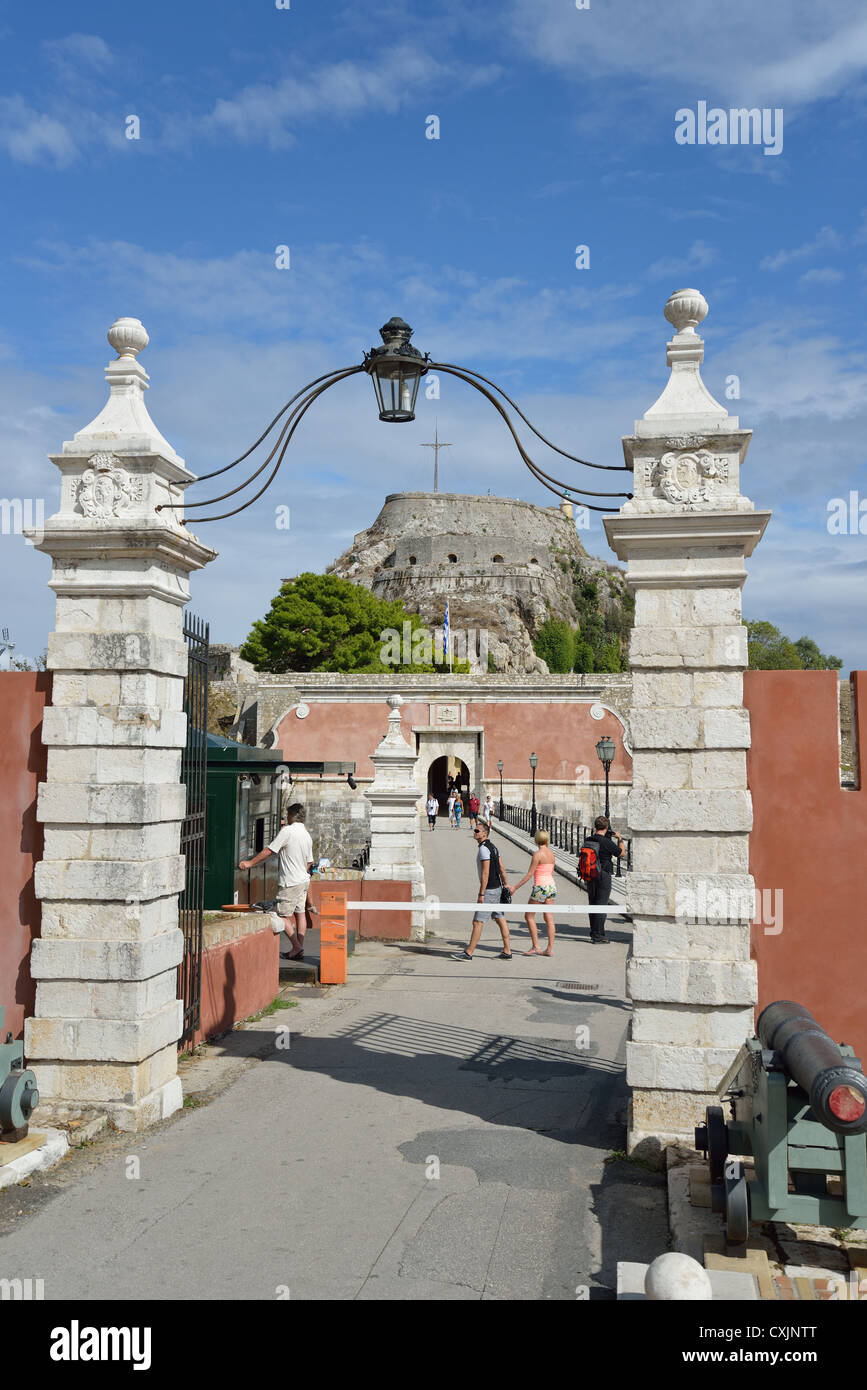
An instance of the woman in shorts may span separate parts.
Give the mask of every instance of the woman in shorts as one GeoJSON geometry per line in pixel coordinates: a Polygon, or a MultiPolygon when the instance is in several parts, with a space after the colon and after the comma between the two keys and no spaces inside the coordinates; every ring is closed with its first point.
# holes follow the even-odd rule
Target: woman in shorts
{"type": "MultiPolygon", "coordinates": [[[[538,847],[532,857],[528,872],[514,887],[513,892],[517,890],[532,877],[534,882],[528,902],[542,905],[552,904],[556,898],[556,888],[554,876],[555,857],[549,843],[550,837],[548,831],[540,830],[533,836],[538,847]]],[[[547,949],[540,952],[537,931],[535,912],[527,912],[525,918],[530,934],[532,947],[523,954],[552,956],[555,936],[555,925],[552,911],[544,911],[543,916],[547,934],[547,949]]]]}

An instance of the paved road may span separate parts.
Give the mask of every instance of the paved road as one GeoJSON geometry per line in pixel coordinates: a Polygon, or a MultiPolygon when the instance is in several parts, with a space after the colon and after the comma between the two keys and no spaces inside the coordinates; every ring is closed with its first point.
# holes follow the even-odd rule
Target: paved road
{"type": "MultiPolygon", "coordinates": [[[[274,1048],[206,1106],[183,1112],[145,1136],[112,1136],[32,1184],[0,1195],[0,1277],[43,1277],[47,1298],[268,1299],[288,1287],[294,1300],[571,1299],[585,1286],[593,1297],[612,1297],[618,1257],[647,1261],[667,1247],[663,1180],[631,1164],[603,1160],[625,1142],[624,1037],[629,1013],[622,992],[628,928],[610,923],[615,945],[595,948],[586,942],[587,928],[565,917],[554,957],[525,958],[526,931],[515,928],[513,961],[498,961],[499,935],[491,922],[472,965],[454,962],[447,953],[467,938],[468,922],[442,919],[430,944],[361,944],[345,990],[294,989],[300,1006],[257,1025],[267,1048],[275,1025],[290,1023],[290,1048],[274,1048]],[[576,1050],[577,1027],[589,1029],[589,1047],[576,1050]],[[141,1177],[128,1178],[130,1154],[139,1157],[141,1177]]],[[[467,825],[455,832],[441,821],[436,833],[423,832],[429,891],[444,900],[471,901],[475,894],[474,848],[467,825]]],[[[521,850],[499,841],[513,881],[529,862],[521,850]]],[[[563,882],[561,901],[580,901],[578,890],[563,882]]]]}

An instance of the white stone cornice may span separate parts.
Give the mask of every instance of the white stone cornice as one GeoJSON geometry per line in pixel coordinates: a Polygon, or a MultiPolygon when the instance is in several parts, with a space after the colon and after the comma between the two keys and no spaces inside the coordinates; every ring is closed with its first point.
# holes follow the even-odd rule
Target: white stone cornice
{"type": "MultiPolygon", "coordinates": [[[[93,570],[115,565],[124,560],[134,560],[140,568],[152,561],[185,574],[202,568],[216,556],[216,552],[187,531],[170,529],[142,518],[108,525],[104,522],[81,518],[73,525],[46,521],[43,539],[34,542],[34,548],[50,555],[59,567],[74,565],[79,572],[79,578],[70,576],[69,583],[96,593],[99,581],[93,570]]],[[[56,574],[50,583],[55,589],[61,581],[56,574]]]]}
{"type": "Polygon", "coordinates": [[[683,547],[685,552],[725,548],[726,558],[734,552],[740,556],[749,556],[763,535],[771,515],[770,511],[690,512],[672,510],[664,513],[625,515],[621,513],[605,518],[603,523],[609,543],[620,559],[628,560],[638,555],[647,556],[657,552],[663,557],[669,557],[669,574],[671,575],[672,546],[683,547]]]}

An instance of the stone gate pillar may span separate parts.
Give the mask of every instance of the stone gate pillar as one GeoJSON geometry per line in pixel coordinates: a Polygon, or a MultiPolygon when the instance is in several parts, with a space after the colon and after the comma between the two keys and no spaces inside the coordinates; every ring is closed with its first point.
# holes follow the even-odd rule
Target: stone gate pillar
{"type": "Polygon", "coordinates": [[[178,849],[186,795],[179,779],[186,729],[182,688],[187,662],[181,615],[189,596],[188,576],[215,556],[178,522],[178,512],[154,511],[158,503],[178,502],[194,477],[154,425],[143,402],[148,376],[136,359],[149,338],[138,319],[121,318],[107,332],[118,357],[106,369],[110,398],[98,417],[52,458],[62,474],[60,510],[46,522],[38,547],[53,558],[51,586],[56,592],[56,627],[48,642],[48,667],[53,673],[52,705],[44,711],[43,740],[48,749],[46,781],[39,790],[38,815],[45,827],[44,856],[34,875],[42,905],[41,935],[32,945],[31,968],[37,983],[35,1016],[26,1022],[26,1052],[37,1073],[44,1111],[60,1118],[92,1108],[109,1111],[118,1128],[135,1129],[171,1114],[183,1102],[176,1060],[182,1019],[176,979],[184,941],[178,925],[178,894],[184,883],[184,861],[178,849]]]}
{"type": "MultiPolygon", "coordinates": [[[[422,793],[416,782],[416,767],[418,755],[403,736],[400,709],[403,697],[396,693],[386,701],[390,709],[387,732],[371,757],[375,770],[374,781],[364,793],[370,804],[370,824],[371,846],[367,877],[410,882],[413,902],[423,902],[425,897],[424,871],[422,863],[418,802],[422,793]]],[[[410,917],[414,936],[424,932],[424,913],[416,909],[410,917]]]]}
{"type": "Polygon", "coordinates": [[[627,975],[633,1010],[626,1076],[633,1090],[628,1147],[655,1147],[671,1139],[689,1138],[715,1087],[752,1026],[757,970],[749,955],[753,893],[748,854],[752,809],[745,775],[750,720],[743,703],[743,671],[747,664],[747,632],[741,620],[741,590],[746,577],[744,561],[760,540],[768,520],[740,490],[740,471],[751,436],[710,394],[700,377],[704,343],[695,331],[709,309],[699,291],[682,290],[669,298],[664,313],[676,330],[666,353],[671,375],[663,393],[623,442],[627,464],[634,470],[634,497],[604,523],[611,547],[628,565],[628,581],[637,601],[631,645],[633,786],[628,798],[628,824],[634,839],[634,869],[627,894],[634,919],[634,944],[627,975]]]}

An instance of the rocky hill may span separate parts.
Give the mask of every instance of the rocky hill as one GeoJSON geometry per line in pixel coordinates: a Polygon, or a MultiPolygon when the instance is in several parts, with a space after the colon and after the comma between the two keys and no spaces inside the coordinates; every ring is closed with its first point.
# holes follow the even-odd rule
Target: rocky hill
{"type": "Polygon", "coordinates": [[[430,627],[441,627],[447,600],[452,629],[488,630],[489,666],[503,672],[547,673],[548,667],[536,654],[533,643],[544,623],[555,617],[582,631],[593,629],[594,642],[620,640],[615,634],[628,631],[630,608],[622,570],[587,555],[579,539],[569,503],[547,508],[521,501],[487,496],[415,492],[389,495],[372,526],[357,534],[351,547],[335,560],[328,572],[369,587],[379,598],[401,601],[409,612],[417,612],[430,627]]]}

